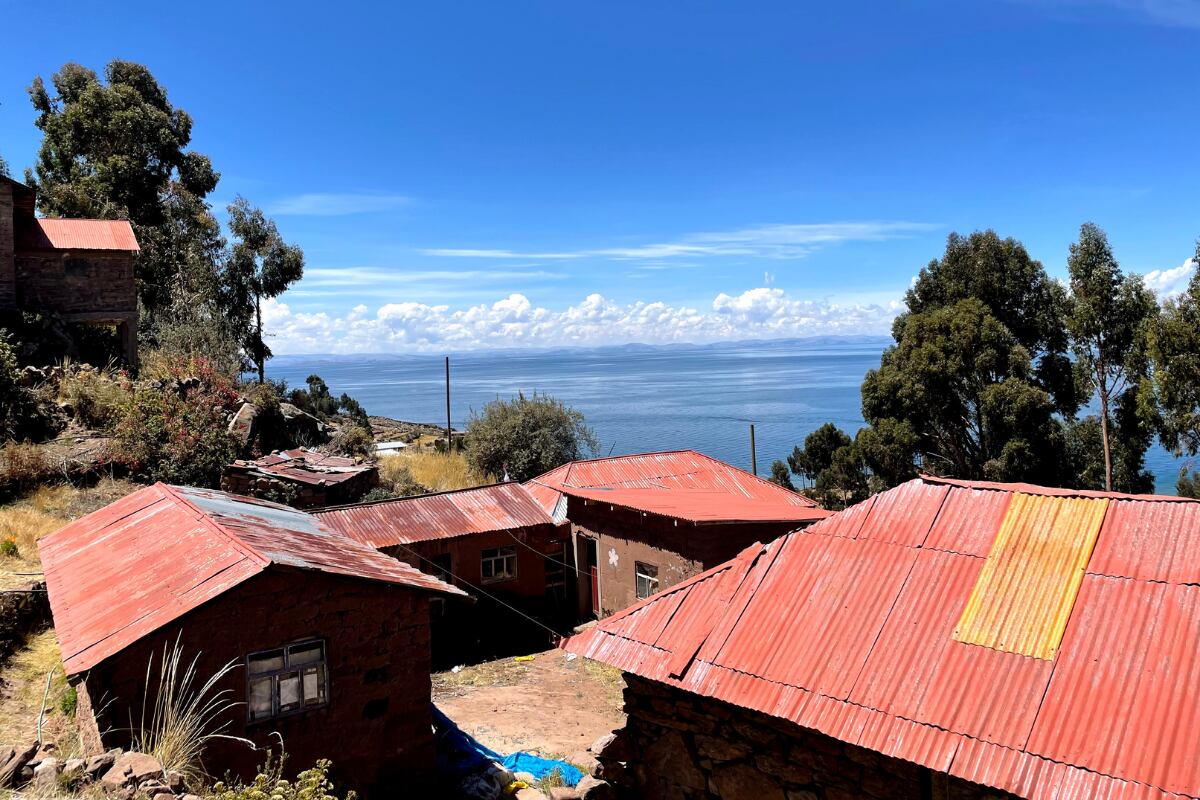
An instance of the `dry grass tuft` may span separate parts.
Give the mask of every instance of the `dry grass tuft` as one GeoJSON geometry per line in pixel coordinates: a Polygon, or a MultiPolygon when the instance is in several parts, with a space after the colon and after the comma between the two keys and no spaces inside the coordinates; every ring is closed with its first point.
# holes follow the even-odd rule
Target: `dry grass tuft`
{"type": "Polygon", "coordinates": [[[469,488],[496,482],[492,476],[480,473],[470,467],[464,455],[458,452],[448,454],[429,451],[415,451],[389,455],[381,459],[379,466],[382,480],[389,482],[403,480],[402,471],[406,466],[415,482],[431,491],[445,491],[469,488]]]}
{"type": "Polygon", "coordinates": [[[57,639],[53,630],[47,630],[29,638],[22,649],[18,650],[4,666],[3,681],[0,685],[0,742],[22,744],[34,741],[36,737],[37,721],[48,674],[53,673],[42,729],[43,741],[55,743],[66,758],[80,753],[80,744],[75,730],[74,717],[63,712],[64,698],[71,690],[63,674],[57,639]]]}
{"type": "Polygon", "coordinates": [[[510,658],[503,658],[497,660],[459,668],[458,672],[448,671],[432,674],[431,679],[434,697],[456,695],[469,688],[486,687],[514,686],[522,683],[528,671],[528,662],[517,662],[510,658]]]}

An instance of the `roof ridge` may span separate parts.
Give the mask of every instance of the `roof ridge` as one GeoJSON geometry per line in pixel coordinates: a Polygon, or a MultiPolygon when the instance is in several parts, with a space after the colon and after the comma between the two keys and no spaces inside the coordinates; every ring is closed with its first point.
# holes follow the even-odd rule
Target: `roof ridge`
{"type": "Polygon", "coordinates": [[[922,473],[915,480],[940,485],[1043,496],[1125,500],[1141,502],[1200,503],[1200,499],[1171,495],[1127,493],[1112,491],[1065,488],[1018,482],[1001,482],[955,478],[922,473]]]}
{"type": "MultiPolygon", "coordinates": [[[[264,568],[274,563],[272,559],[251,546],[219,522],[211,515],[201,509],[193,503],[173,485],[166,484],[160,481],[153,485],[161,488],[169,495],[187,507],[204,524],[225,538],[238,550],[248,558],[264,568]]],[[[298,512],[307,516],[312,516],[302,512],[298,512]]],[[[298,511],[286,506],[289,510],[298,511]]]]}
{"type": "MultiPolygon", "coordinates": [[[[500,481],[493,483],[456,489],[451,489],[401,497],[397,497],[327,506],[316,509],[306,513],[316,516],[329,512],[354,508],[381,505],[463,493],[507,486],[519,487],[522,491],[527,492],[523,483],[515,481],[500,481]]],[[[527,482],[537,482],[535,478],[527,482]]],[[[537,504],[531,496],[530,500],[537,504]]]]}

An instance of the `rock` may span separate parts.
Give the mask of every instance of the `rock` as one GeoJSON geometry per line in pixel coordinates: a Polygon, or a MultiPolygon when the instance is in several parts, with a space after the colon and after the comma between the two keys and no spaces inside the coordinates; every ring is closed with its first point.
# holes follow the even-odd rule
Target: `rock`
{"type": "Polygon", "coordinates": [[[670,731],[662,736],[646,749],[642,763],[649,775],[671,775],[671,781],[683,789],[703,792],[707,789],[707,782],[704,775],[696,765],[682,737],[678,732],[670,731]]]}
{"type": "Polygon", "coordinates": [[[80,780],[85,774],[85,760],[78,758],[65,760],[62,771],[63,779],[70,783],[74,783],[80,780]]]}
{"type": "Polygon", "coordinates": [[[594,777],[613,783],[619,783],[624,775],[626,769],[624,764],[620,761],[606,760],[599,760],[595,762],[590,774],[594,777]]]}
{"type": "Polygon", "coordinates": [[[514,780],[523,782],[530,786],[536,784],[538,779],[530,773],[521,771],[517,772],[514,772],[514,780]]]}
{"type": "Polygon", "coordinates": [[[546,795],[537,789],[533,788],[524,788],[516,791],[512,796],[518,800],[546,800],[546,795]]]}
{"type": "Polygon", "coordinates": [[[579,800],[616,800],[616,793],[611,784],[591,776],[586,776],[574,787],[579,800]]]}
{"type": "Polygon", "coordinates": [[[169,791],[161,792],[152,795],[152,800],[175,800],[175,794],[169,791]]]}
{"type": "Polygon", "coordinates": [[[192,794],[184,794],[179,800],[202,800],[198,795],[192,794]]]}
{"type": "Polygon", "coordinates": [[[45,382],[47,378],[46,373],[42,370],[33,366],[26,366],[20,373],[17,380],[19,386],[26,388],[30,388],[45,382]]]}
{"type": "Polygon", "coordinates": [[[125,786],[137,786],[148,779],[153,778],[161,780],[163,773],[162,767],[156,759],[149,755],[137,752],[127,752],[121,754],[101,780],[104,785],[114,788],[125,786]]]}
{"type": "Polygon", "coordinates": [[[597,755],[601,754],[605,748],[615,742],[617,738],[616,732],[611,732],[600,737],[589,747],[589,751],[597,755]]]}
{"type": "Polygon", "coordinates": [[[168,786],[158,779],[149,779],[138,783],[138,793],[145,797],[153,798],[160,794],[167,794],[173,796],[173,793],[168,786]]]}
{"type": "Polygon", "coordinates": [[[39,788],[48,789],[52,789],[57,785],[58,775],[61,767],[61,763],[55,756],[45,756],[33,771],[33,784],[39,788]]]}
{"type": "Polygon", "coordinates": [[[15,756],[17,751],[13,747],[5,746],[0,746],[0,768],[2,768],[15,756]]]}
{"type": "Polygon", "coordinates": [[[579,795],[577,791],[574,787],[551,787],[549,791],[551,800],[579,800],[579,795]]]}
{"type": "Polygon", "coordinates": [[[232,417],[229,423],[228,430],[238,441],[241,446],[245,447],[250,441],[252,434],[257,411],[256,407],[251,402],[245,402],[232,417]]]}
{"type": "Polygon", "coordinates": [[[696,736],[695,741],[697,752],[700,757],[718,761],[731,761],[743,758],[751,753],[751,748],[736,741],[717,737],[703,736],[696,736]]]}
{"type": "Polygon", "coordinates": [[[804,790],[787,791],[787,800],[819,800],[817,794],[811,791],[804,790]]]}
{"type": "Polygon", "coordinates": [[[767,775],[748,764],[720,765],[713,770],[711,792],[725,800],[785,800],[784,790],[767,775]]]}
{"type": "Polygon", "coordinates": [[[294,405],[286,402],[280,404],[280,411],[284,418],[289,434],[293,441],[300,441],[314,443],[325,442],[328,438],[325,426],[319,419],[294,405]]]}
{"type": "Polygon", "coordinates": [[[0,789],[15,788],[22,775],[23,770],[27,768],[27,764],[32,760],[39,750],[39,746],[36,743],[22,751],[16,751],[0,769],[0,789]]]}
{"type": "Polygon", "coordinates": [[[117,757],[122,752],[119,750],[111,750],[106,753],[90,757],[87,761],[85,767],[85,771],[90,777],[95,778],[107,770],[114,764],[117,757]]]}
{"type": "Polygon", "coordinates": [[[166,782],[172,792],[178,794],[183,792],[185,788],[185,778],[183,774],[177,771],[169,771],[167,774],[166,782]]]}

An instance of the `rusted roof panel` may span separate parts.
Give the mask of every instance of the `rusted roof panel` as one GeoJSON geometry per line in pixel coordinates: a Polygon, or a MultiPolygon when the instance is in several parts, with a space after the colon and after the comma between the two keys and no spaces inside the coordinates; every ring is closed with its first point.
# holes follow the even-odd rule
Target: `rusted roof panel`
{"type": "Polygon", "coordinates": [[[71,675],[90,668],[123,648],[271,566],[276,565],[397,584],[420,589],[461,595],[461,591],[322,526],[308,514],[286,507],[217,492],[155,484],[80,519],[39,541],[39,549],[66,672],[71,675]]]}
{"type": "Polygon", "coordinates": [[[30,226],[22,226],[18,229],[16,245],[18,250],[70,249],[83,250],[110,250],[136,252],[140,249],[130,223],[124,220],[97,220],[79,219],[35,218],[30,226]]]}
{"type": "Polygon", "coordinates": [[[762,500],[710,490],[682,489],[619,488],[582,489],[573,488],[566,490],[573,496],[601,504],[606,504],[697,523],[776,522],[809,522],[825,518],[831,514],[823,509],[769,500],[762,500]]]}
{"type": "Polygon", "coordinates": [[[1071,492],[1027,486],[924,479],[876,498],[782,539],[749,549],[736,559],[662,593],[566,642],[566,648],[683,689],[768,713],[849,742],[1024,797],[1059,800],[1200,797],[1200,654],[1200,587],[1150,577],[1186,577],[1197,532],[1196,504],[1161,498],[1071,492]],[[954,640],[954,630],[993,550],[1011,562],[1022,562],[998,535],[1007,518],[1014,531],[1043,546],[1023,563],[1055,569],[1021,569],[992,587],[997,597],[1014,597],[1005,613],[1023,621],[1018,630],[1043,631],[1069,619],[1058,650],[1046,660],[954,640]],[[1093,557],[1073,602],[1065,598],[1088,553],[1093,557]],[[1111,569],[1139,577],[1096,575],[1100,559],[1111,569]],[[932,488],[948,489],[937,506],[932,488]],[[1087,539],[1101,529],[1094,553],[1087,539]],[[1154,552],[1139,557],[1135,542],[1154,552]],[[1169,536],[1185,543],[1168,549],[1169,536]],[[1040,590],[1055,602],[1039,602],[1040,590]]]}
{"type": "Polygon", "coordinates": [[[555,525],[554,521],[523,485],[515,483],[505,483],[472,489],[338,507],[314,512],[316,517],[345,535],[376,548],[482,533],[555,525]]]}
{"type": "Polygon", "coordinates": [[[1060,643],[1109,501],[1105,499],[1052,497],[1019,493],[1015,494],[953,635],[959,641],[1042,659],[1053,659],[1060,643]]]}

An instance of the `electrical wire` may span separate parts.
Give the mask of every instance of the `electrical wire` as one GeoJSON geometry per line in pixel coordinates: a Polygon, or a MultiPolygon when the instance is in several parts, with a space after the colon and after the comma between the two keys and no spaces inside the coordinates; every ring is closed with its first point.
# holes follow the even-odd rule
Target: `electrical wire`
{"type": "Polygon", "coordinates": [[[441,567],[402,544],[399,547],[432,567],[440,573],[445,573],[455,580],[467,586],[529,621],[551,634],[553,643],[561,639],[561,634],[538,620],[460,577],[449,570],[441,567]]]}
{"type": "Polygon", "coordinates": [[[537,550],[527,543],[523,542],[510,531],[505,531],[515,542],[547,560],[565,567],[572,570],[578,576],[585,575],[577,567],[564,561],[561,561],[537,550]]]}

